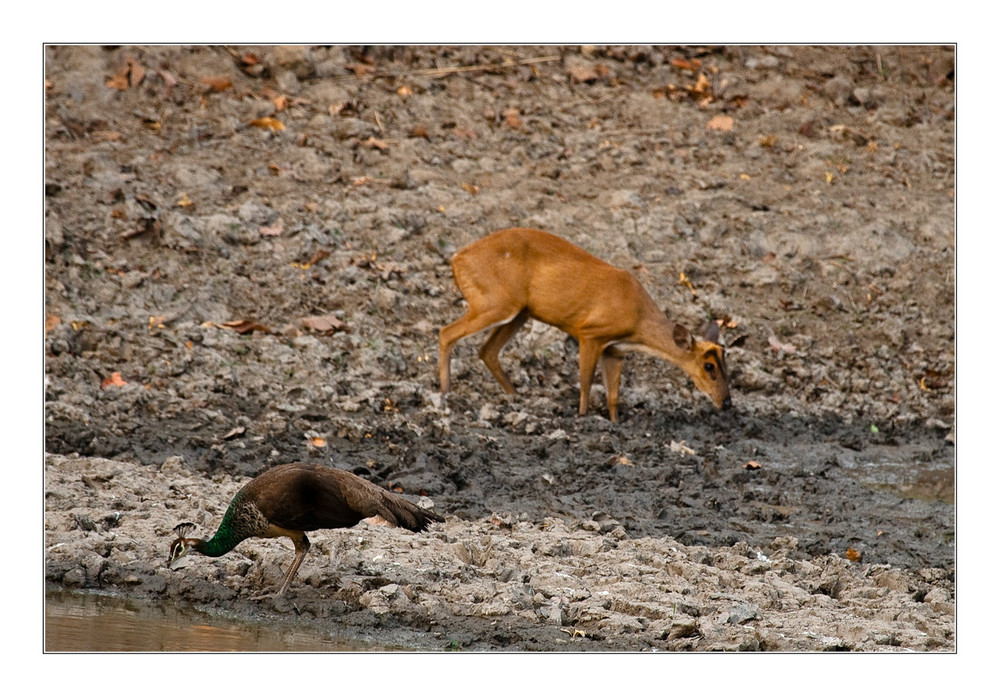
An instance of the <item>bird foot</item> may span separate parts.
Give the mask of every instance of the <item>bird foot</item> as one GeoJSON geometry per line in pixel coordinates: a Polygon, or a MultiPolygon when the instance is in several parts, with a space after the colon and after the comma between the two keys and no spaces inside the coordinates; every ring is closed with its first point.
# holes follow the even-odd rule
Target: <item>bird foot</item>
{"type": "Polygon", "coordinates": [[[275,599],[283,597],[284,593],[280,591],[278,592],[273,592],[259,595],[255,596],[251,596],[250,600],[258,601],[266,599],[275,599]]]}

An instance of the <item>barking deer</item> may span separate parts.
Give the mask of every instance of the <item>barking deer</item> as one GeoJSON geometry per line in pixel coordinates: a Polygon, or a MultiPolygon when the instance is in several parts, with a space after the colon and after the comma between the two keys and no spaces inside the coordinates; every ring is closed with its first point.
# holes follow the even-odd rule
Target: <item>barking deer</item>
{"type": "Polygon", "coordinates": [[[453,278],[469,306],[465,315],[439,332],[439,373],[441,393],[447,393],[450,386],[450,357],[457,340],[492,327],[492,331],[478,354],[506,392],[516,392],[497,359],[502,348],[530,317],[556,327],[577,339],[579,346],[580,393],[579,414],[587,413],[591,383],[598,364],[601,368],[611,422],[617,420],[618,391],[625,352],[643,351],[680,366],[719,409],[731,407],[723,347],[719,343],[719,325],[711,322],[702,340],[696,340],[686,328],[669,320],[630,272],[610,265],[557,236],[535,229],[513,228],[498,231],[459,250],[451,260],[453,278]]]}

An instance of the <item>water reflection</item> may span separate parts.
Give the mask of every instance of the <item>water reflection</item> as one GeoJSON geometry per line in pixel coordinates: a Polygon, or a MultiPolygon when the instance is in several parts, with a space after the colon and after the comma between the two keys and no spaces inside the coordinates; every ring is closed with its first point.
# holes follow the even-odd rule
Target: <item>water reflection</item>
{"type": "Polygon", "coordinates": [[[45,614],[45,651],[50,652],[182,652],[186,651],[223,652],[292,652],[382,650],[366,644],[335,639],[314,631],[276,626],[272,623],[258,622],[239,622],[191,610],[180,610],[170,605],[147,604],[112,596],[51,590],[46,593],[45,614]]]}

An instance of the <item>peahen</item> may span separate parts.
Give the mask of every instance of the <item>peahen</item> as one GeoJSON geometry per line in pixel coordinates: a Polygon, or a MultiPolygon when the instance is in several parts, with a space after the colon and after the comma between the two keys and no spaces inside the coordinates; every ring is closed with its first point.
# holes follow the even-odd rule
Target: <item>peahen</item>
{"type": "Polygon", "coordinates": [[[283,536],[291,539],[295,549],[295,556],[277,592],[258,597],[281,596],[286,592],[310,546],[306,532],[324,529],[352,527],[365,518],[379,516],[390,524],[416,532],[423,531],[432,522],[444,522],[440,516],[349,472],[314,464],[293,463],[277,466],[261,474],[246,484],[233,498],[215,535],[210,540],[186,537],[196,525],[182,522],[173,529],[179,537],[171,544],[168,566],[175,569],[175,562],[193,550],[212,558],[224,555],[245,539],[253,537],[268,538],[283,536]]]}

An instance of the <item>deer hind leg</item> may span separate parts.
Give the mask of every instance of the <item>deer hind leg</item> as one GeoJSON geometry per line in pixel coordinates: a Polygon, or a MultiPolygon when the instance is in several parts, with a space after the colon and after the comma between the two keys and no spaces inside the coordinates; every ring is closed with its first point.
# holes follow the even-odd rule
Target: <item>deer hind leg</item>
{"type": "Polygon", "coordinates": [[[452,324],[441,329],[439,333],[439,371],[440,389],[442,393],[448,393],[450,386],[450,362],[451,354],[455,344],[461,339],[495,325],[507,323],[516,318],[490,311],[478,312],[470,309],[464,316],[452,324]]]}
{"type": "Polygon", "coordinates": [[[621,373],[624,361],[624,356],[608,348],[600,357],[600,363],[607,401],[609,414],[609,419],[613,422],[617,422],[617,408],[621,373]]]}
{"type": "Polygon", "coordinates": [[[499,354],[502,349],[519,329],[523,326],[529,317],[528,310],[524,309],[508,322],[500,325],[495,328],[480,349],[478,354],[493,375],[508,394],[515,394],[515,388],[500,365],[499,360],[499,354]]]}

